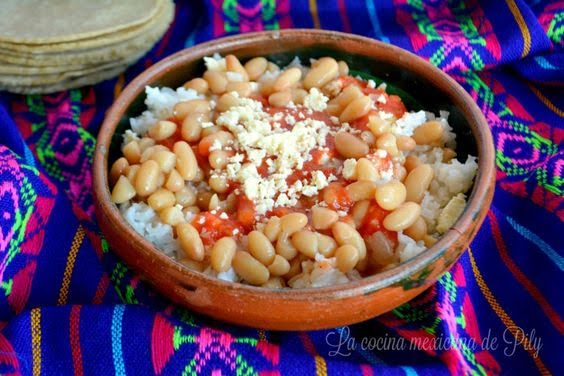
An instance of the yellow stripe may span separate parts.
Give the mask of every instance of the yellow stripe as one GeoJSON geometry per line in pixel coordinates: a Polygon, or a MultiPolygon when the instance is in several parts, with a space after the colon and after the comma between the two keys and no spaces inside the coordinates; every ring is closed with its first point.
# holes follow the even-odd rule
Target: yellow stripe
{"type": "Polygon", "coordinates": [[[314,26],[316,29],[320,29],[321,27],[316,0],[309,0],[310,13],[311,13],[314,25],[314,26]]]}
{"type": "Polygon", "coordinates": [[[40,325],[41,313],[40,308],[36,308],[31,310],[31,323],[32,345],[33,373],[33,375],[40,375],[41,371],[41,329],[40,325]]]}
{"type": "Polygon", "coordinates": [[[314,359],[315,359],[316,373],[317,376],[327,376],[327,367],[326,362],[324,358],[318,355],[316,355],[314,359]]]}
{"type": "Polygon", "coordinates": [[[482,293],[491,307],[514,337],[515,337],[517,341],[521,341],[521,343],[524,348],[529,354],[542,375],[550,374],[549,370],[545,366],[540,356],[536,353],[529,339],[520,329],[517,325],[505,311],[497,301],[493,294],[485,282],[478,268],[472,252],[469,246],[468,253],[472,269],[477,283],[482,293]],[[524,338],[521,340],[521,335],[524,338]]]}
{"type": "Polygon", "coordinates": [[[561,117],[564,117],[564,111],[561,110],[546,97],[542,94],[540,90],[529,84],[528,85],[529,87],[534,94],[538,97],[540,101],[552,111],[561,117]]]}
{"type": "Polygon", "coordinates": [[[125,80],[125,76],[123,73],[119,75],[114,88],[114,99],[118,97],[122,90],[124,85],[125,80]]]}
{"type": "Polygon", "coordinates": [[[61,287],[59,297],[57,303],[59,305],[63,305],[67,302],[72,274],[74,267],[78,251],[83,241],[85,234],[83,227],[79,225],[72,242],[67,261],[64,273],[61,287]]]}
{"type": "Polygon", "coordinates": [[[522,33],[524,41],[523,51],[521,57],[525,57],[529,53],[531,46],[531,36],[523,16],[521,13],[514,0],[506,0],[507,4],[517,23],[522,33]]]}

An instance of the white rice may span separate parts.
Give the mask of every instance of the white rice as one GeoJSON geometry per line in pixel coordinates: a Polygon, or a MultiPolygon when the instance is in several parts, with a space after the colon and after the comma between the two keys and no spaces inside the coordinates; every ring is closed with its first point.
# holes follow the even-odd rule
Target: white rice
{"type": "Polygon", "coordinates": [[[216,53],[211,57],[203,57],[207,70],[214,71],[226,71],[226,65],[225,58],[221,57],[222,56],[217,53],[216,53]]]}
{"type": "Polygon", "coordinates": [[[180,247],[177,241],[173,236],[173,230],[171,226],[162,222],[155,211],[144,202],[130,204],[126,203],[120,205],[120,211],[127,222],[132,226],[135,231],[155,245],[159,249],[169,256],[175,257],[178,251],[180,251],[180,247]]]}
{"type": "Polygon", "coordinates": [[[434,196],[429,193],[430,192],[425,192],[423,199],[421,203],[421,215],[425,221],[427,225],[429,231],[434,231],[436,224],[437,219],[440,214],[441,210],[441,206],[434,196]]]}
{"type": "Polygon", "coordinates": [[[476,158],[472,156],[468,156],[466,162],[461,164],[456,158],[447,163],[437,162],[432,165],[435,175],[430,187],[430,191],[443,206],[454,196],[459,193],[463,193],[469,190],[472,185],[474,177],[477,171],[477,163],[476,158]]]}
{"type": "MultiPolygon", "coordinates": [[[[434,231],[439,215],[450,199],[460,193],[467,192],[471,187],[478,168],[477,159],[469,155],[463,164],[458,159],[453,159],[447,163],[443,163],[443,148],[424,146],[417,146],[414,151],[408,153],[415,155],[424,163],[431,165],[434,172],[434,176],[429,188],[429,192],[426,192],[421,203],[422,215],[426,222],[430,232],[434,231]]],[[[440,122],[444,129],[442,141],[446,143],[446,146],[456,150],[456,136],[448,122],[448,112],[441,110],[439,118],[428,112],[425,114],[427,120],[436,120],[440,122]]]]}
{"type": "Polygon", "coordinates": [[[396,251],[399,255],[400,262],[404,262],[414,257],[426,249],[425,245],[422,240],[417,242],[408,236],[404,235],[401,231],[398,234],[398,247],[396,251]]]}
{"type": "Polygon", "coordinates": [[[192,89],[187,89],[180,87],[175,90],[167,87],[162,88],[146,86],[145,91],[146,95],[145,104],[148,108],[138,117],[129,119],[132,131],[138,136],[143,136],[148,130],[152,126],[159,120],[167,119],[173,115],[173,108],[178,102],[204,98],[192,89]]]}
{"type": "Polygon", "coordinates": [[[296,67],[300,69],[303,77],[309,72],[310,68],[301,64],[300,58],[297,56],[295,56],[293,60],[290,62],[286,68],[286,69],[294,67],[296,67]]]}

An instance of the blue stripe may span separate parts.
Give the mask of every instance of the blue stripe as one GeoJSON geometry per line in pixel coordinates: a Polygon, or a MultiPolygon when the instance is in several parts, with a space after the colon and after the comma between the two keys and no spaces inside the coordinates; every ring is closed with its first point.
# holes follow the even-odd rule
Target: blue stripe
{"type": "Polygon", "coordinates": [[[534,59],[537,64],[543,68],[549,70],[557,70],[558,68],[554,66],[543,56],[538,56],[534,58],[534,59]]]}
{"type": "Polygon", "coordinates": [[[196,26],[192,32],[190,33],[185,41],[184,46],[184,48],[188,48],[193,46],[194,44],[195,46],[195,40],[198,29],[199,30],[202,25],[202,18],[200,18],[196,26]]]}
{"type": "Polygon", "coordinates": [[[115,375],[122,376],[126,375],[124,363],[123,359],[122,338],[122,323],[125,307],[126,306],[120,305],[116,305],[113,311],[112,318],[111,330],[112,336],[112,351],[114,367],[115,371],[115,375]]]}
{"type": "Polygon", "coordinates": [[[560,269],[562,271],[564,271],[564,258],[560,255],[549,245],[537,235],[531,231],[519,224],[511,217],[507,216],[506,218],[508,223],[513,227],[513,229],[523,236],[525,238],[530,241],[543,251],[560,269]]]}
{"type": "Polygon", "coordinates": [[[406,366],[402,366],[401,369],[405,371],[406,375],[407,376],[417,376],[418,374],[416,370],[412,367],[406,366]]]}
{"type": "Polygon", "coordinates": [[[373,3],[372,0],[366,0],[365,2],[368,13],[374,32],[376,38],[386,43],[390,43],[390,42],[389,38],[384,35],[381,29],[380,23],[376,13],[376,11],[373,3]]]}

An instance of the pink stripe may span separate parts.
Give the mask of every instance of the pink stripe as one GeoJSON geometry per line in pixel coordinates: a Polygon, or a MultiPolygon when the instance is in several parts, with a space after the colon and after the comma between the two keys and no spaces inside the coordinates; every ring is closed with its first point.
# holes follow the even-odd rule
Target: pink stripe
{"type": "Polygon", "coordinates": [[[222,6],[223,2],[220,0],[213,0],[212,3],[213,9],[214,7],[212,25],[214,36],[217,37],[221,36],[225,34],[225,29],[224,22],[222,16],[222,6]]]}
{"type": "Polygon", "coordinates": [[[564,323],[558,314],[538,289],[524,274],[510,257],[507,248],[503,239],[497,218],[491,210],[488,213],[488,217],[490,222],[492,233],[501,258],[514,277],[538,304],[549,320],[555,328],[560,334],[564,334],[564,323]]]}
{"type": "Polygon", "coordinates": [[[290,15],[290,0],[279,0],[276,4],[276,11],[279,21],[279,25],[281,29],[291,28],[293,24],[290,15]]]}
{"type": "Polygon", "coordinates": [[[262,7],[259,1],[255,6],[247,8],[240,4],[238,4],[236,8],[239,15],[239,22],[240,32],[242,33],[254,31],[262,31],[264,28],[263,21],[261,17],[261,11],[262,7]]]}
{"type": "Polygon", "coordinates": [[[362,376],[373,376],[373,370],[370,366],[365,364],[361,364],[360,367],[362,374],[362,376]]]}

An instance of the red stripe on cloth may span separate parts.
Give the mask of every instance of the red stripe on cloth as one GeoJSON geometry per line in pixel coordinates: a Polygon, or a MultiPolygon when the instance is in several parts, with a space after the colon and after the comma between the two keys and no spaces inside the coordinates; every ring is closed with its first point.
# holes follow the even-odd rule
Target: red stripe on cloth
{"type": "Polygon", "coordinates": [[[500,256],[505,264],[518,282],[524,287],[531,296],[538,304],[550,321],[560,334],[564,334],[564,323],[557,313],[544,297],[538,289],[524,274],[510,257],[503,239],[497,218],[494,213],[490,210],[488,214],[495,243],[499,251],[500,256]]]}
{"type": "Polygon", "coordinates": [[[343,30],[350,33],[352,29],[351,26],[347,13],[346,8],[345,0],[338,0],[337,3],[343,27],[343,30]]]}
{"type": "Polygon", "coordinates": [[[98,284],[92,303],[95,304],[102,304],[103,300],[103,299],[110,284],[110,280],[107,274],[105,273],[104,273],[101,278],[98,284]]]}
{"type": "Polygon", "coordinates": [[[153,322],[153,326],[151,334],[151,356],[153,367],[155,374],[160,375],[174,353],[174,333],[175,329],[161,314],[156,314],[153,322]]]}
{"type": "Polygon", "coordinates": [[[15,375],[20,375],[21,370],[20,369],[18,356],[16,354],[10,341],[0,332],[0,365],[2,365],[6,368],[11,367],[14,372],[12,373],[5,373],[4,375],[8,376],[15,375]]]}
{"type": "Polygon", "coordinates": [[[317,355],[317,352],[310,337],[309,337],[308,333],[304,332],[300,332],[299,336],[301,340],[304,347],[308,354],[313,355],[317,355]]]}
{"type": "Polygon", "coordinates": [[[70,315],[69,332],[69,338],[72,355],[73,367],[75,375],[83,375],[83,365],[80,342],[80,331],[79,327],[80,319],[80,312],[81,306],[75,305],[71,309],[70,315]]]}
{"type": "Polygon", "coordinates": [[[257,349],[263,356],[267,360],[273,365],[276,366],[280,363],[280,350],[278,346],[265,341],[260,340],[257,344],[257,349]]]}

